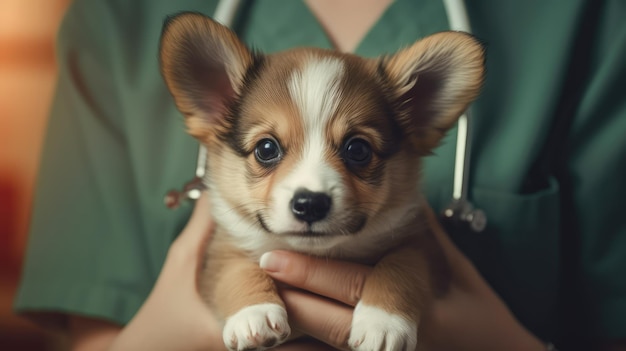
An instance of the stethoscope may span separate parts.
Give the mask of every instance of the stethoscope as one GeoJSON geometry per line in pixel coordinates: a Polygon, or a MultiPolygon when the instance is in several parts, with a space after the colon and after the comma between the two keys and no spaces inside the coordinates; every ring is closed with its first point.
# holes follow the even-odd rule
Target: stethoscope
{"type": "MultiPolygon", "coordinates": [[[[441,217],[442,221],[456,230],[463,229],[478,233],[485,229],[487,222],[485,212],[474,207],[468,197],[471,139],[471,120],[468,116],[469,109],[458,119],[454,171],[452,201],[442,212],[441,217]]],[[[193,179],[185,184],[182,190],[170,190],[165,197],[165,205],[170,208],[176,208],[184,201],[198,199],[205,187],[203,180],[206,173],[207,151],[204,146],[200,144],[197,160],[195,175],[193,179]]],[[[461,31],[471,33],[469,20],[463,0],[443,0],[451,30],[461,31]]],[[[240,0],[220,0],[214,14],[214,20],[231,27],[241,2],[240,0]]]]}

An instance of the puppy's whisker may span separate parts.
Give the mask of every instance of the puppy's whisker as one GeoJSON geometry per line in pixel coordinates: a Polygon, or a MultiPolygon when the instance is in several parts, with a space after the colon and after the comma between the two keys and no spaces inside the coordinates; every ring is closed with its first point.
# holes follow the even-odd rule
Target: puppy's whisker
{"type": "MultiPolygon", "coordinates": [[[[254,224],[256,220],[252,214],[252,216],[248,213],[248,209],[258,207],[262,203],[259,201],[255,202],[241,203],[234,206],[230,206],[222,212],[222,214],[235,213],[239,214],[237,222],[233,223],[233,226],[237,227],[243,224],[247,224],[247,228],[250,230],[256,229],[254,224]],[[246,219],[251,220],[246,222],[246,219]]],[[[221,214],[217,214],[218,216],[221,214]]]]}

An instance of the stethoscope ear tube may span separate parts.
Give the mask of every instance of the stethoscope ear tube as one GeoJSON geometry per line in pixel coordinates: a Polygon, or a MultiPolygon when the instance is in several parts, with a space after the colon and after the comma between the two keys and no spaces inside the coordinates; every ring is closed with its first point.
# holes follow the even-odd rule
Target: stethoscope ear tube
{"type": "Polygon", "coordinates": [[[444,223],[452,227],[451,229],[469,229],[474,232],[482,232],[486,226],[486,216],[484,211],[475,208],[468,200],[468,193],[469,165],[471,149],[471,135],[469,113],[468,111],[459,118],[458,124],[454,174],[453,191],[453,198],[450,204],[443,210],[441,215],[444,223]]]}
{"type": "MultiPolygon", "coordinates": [[[[207,160],[207,148],[202,144],[200,144],[198,154],[195,174],[194,178],[185,184],[182,190],[172,190],[168,191],[164,198],[165,205],[171,209],[178,208],[185,200],[197,200],[205,188],[204,179],[206,174],[207,160]]],[[[221,0],[217,6],[213,18],[218,22],[226,26],[231,26],[236,16],[241,0],[221,0]]]]}
{"type": "MultiPolygon", "coordinates": [[[[451,203],[442,211],[441,216],[443,223],[451,230],[469,230],[476,233],[481,232],[486,228],[487,222],[486,214],[482,210],[474,208],[468,197],[469,172],[471,153],[471,121],[468,110],[458,120],[456,149],[454,169],[453,194],[451,203]]],[[[471,33],[471,28],[464,2],[461,0],[444,0],[445,7],[449,23],[451,29],[471,33]]]]}

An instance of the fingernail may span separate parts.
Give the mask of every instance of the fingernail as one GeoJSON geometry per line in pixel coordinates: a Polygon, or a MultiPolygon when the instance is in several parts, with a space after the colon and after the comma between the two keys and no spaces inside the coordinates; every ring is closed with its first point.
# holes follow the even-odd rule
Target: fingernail
{"type": "Polygon", "coordinates": [[[266,252],[260,257],[259,266],[263,269],[269,272],[278,272],[282,270],[287,263],[285,259],[280,254],[272,252],[266,252]]]}

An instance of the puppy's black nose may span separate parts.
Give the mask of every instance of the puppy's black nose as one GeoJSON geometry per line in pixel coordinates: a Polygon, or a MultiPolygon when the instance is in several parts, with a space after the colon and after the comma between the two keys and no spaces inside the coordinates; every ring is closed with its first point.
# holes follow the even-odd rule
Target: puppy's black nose
{"type": "Polygon", "coordinates": [[[315,222],[325,218],[330,210],[331,206],[331,199],[326,193],[314,192],[302,189],[297,191],[291,201],[291,208],[292,212],[297,219],[309,223],[315,222]]]}

